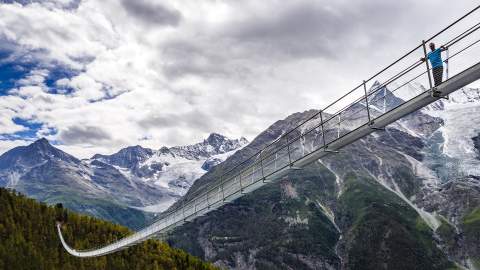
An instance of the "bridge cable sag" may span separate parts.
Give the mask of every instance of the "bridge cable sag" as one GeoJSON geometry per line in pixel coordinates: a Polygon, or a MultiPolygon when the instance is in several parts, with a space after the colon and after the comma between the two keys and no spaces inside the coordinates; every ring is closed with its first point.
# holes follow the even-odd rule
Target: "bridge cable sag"
{"type": "MultiPolygon", "coordinates": [[[[449,49],[480,29],[480,22],[463,31],[444,44],[447,49],[447,57],[444,61],[447,65],[447,80],[438,86],[427,89],[415,96],[391,108],[386,108],[386,87],[409,75],[422,66],[423,62],[419,57],[388,79],[367,91],[366,84],[400,64],[409,57],[415,57],[415,52],[424,47],[426,42],[432,41],[480,9],[479,5],[407,53],[327,106],[303,120],[294,128],[284,133],[249,157],[221,174],[218,181],[187,195],[175,207],[168,210],[150,224],[130,235],[99,248],[77,251],[67,244],[62,234],[62,224],[57,222],[56,227],[61,243],[68,253],[80,257],[92,257],[106,255],[123,249],[153,237],[159,237],[182,225],[219,208],[228,203],[267,184],[277,181],[288,174],[293,168],[301,168],[346,146],[410,113],[420,109],[475,81],[480,79],[480,59],[474,59],[473,65],[450,77],[449,72],[449,60],[463,53],[480,42],[480,39],[472,42],[451,55],[449,49]],[[375,103],[383,98],[384,110],[378,109],[375,103]],[[311,149],[306,150],[306,139],[312,140],[311,149]],[[342,108],[331,113],[325,112],[339,106],[342,108]],[[375,96],[383,89],[383,96],[375,96]],[[332,130],[337,126],[338,130],[332,135],[332,130]],[[350,102],[345,106],[341,106],[342,102],[350,102]],[[314,145],[318,137],[322,141],[314,145]],[[440,95],[434,97],[433,90],[440,95]],[[340,130],[340,126],[350,128],[340,130]]],[[[430,68],[427,62],[426,68],[395,87],[388,95],[391,95],[403,87],[427,74],[430,76],[430,68]]],[[[426,51],[422,51],[422,58],[425,58],[426,51]]]]}

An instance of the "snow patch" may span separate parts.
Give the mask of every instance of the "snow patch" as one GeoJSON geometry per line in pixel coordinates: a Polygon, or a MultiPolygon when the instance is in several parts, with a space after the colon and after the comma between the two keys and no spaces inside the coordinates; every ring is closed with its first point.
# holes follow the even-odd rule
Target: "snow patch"
{"type": "Polygon", "coordinates": [[[464,175],[480,175],[480,160],[477,159],[477,155],[472,138],[476,136],[480,133],[480,107],[480,103],[476,103],[473,105],[456,107],[448,106],[445,110],[436,112],[436,115],[440,117],[444,120],[444,125],[440,130],[445,141],[443,147],[443,153],[449,157],[461,160],[462,165],[460,169],[464,175]]]}
{"type": "Polygon", "coordinates": [[[422,178],[423,183],[425,187],[431,188],[435,188],[439,186],[440,184],[440,180],[433,171],[424,164],[421,162],[408,155],[401,152],[397,151],[398,153],[403,155],[411,165],[414,170],[416,176],[422,178]]]}
{"type": "Polygon", "coordinates": [[[328,164],[324,163],[323,164],[321,160],[318,160],[318,162],[328,169],[331,172],[335,175],[335,179],[337,186],[338,190],[337,197],[338,199],[342,194],[344,190],[343,187],[343,182],[339,175],[332,169],[331,168],[328,164]]]}
{"type": "Polygon", "coordinates": [[[307,217],[303,218],[301,218],[298,211],[297,210],[295,217],[285,217],[284,219],[290,226],[294,225],[303,224],[308,224],[308,220],[309,221],[307,217]]]}
{"type": "Polygon", "coordinates": [[[143,207],[131,207],[133,208],[144,211],[145,212],[156,213],[160,213],[164,211],[174,203],[176,202],[178,198],[173,197],[169,197],[166,199],[162,200],[162,202],[158,204],[145,206],[143,207]]]}
{"type": "Polygon", "coordinates": [[[419,134],[419,133],[409,128],[406,122],[402,119],[396,122],[395,122],[397,129],[398,129],[405,132],[414,137],[420,138],[424,137],[423,134],[419,134]]]}
{"type": "Polygon", "coordinates": [[[337,225],[335,221],[335,216],[333,211],[328,207],[324,205],[319,201],[316,201],[317,204],[322,210],[326,216],[334,226],[338,232],[341,232],[340,228],[337,225]]]}
{"type": "MultiPolygon", "coordinates": [[[[396,194],[416,211],[419,215],[433,231],[437,231],[436,230],[441,224],[441,222],[436,218],[436,214],[432,214],[418,207],[405,196],[395,181],[393,177],[390,176],[389,179],[394,187],[390,187],[382,177],[377,178],[373,178],[378,180],[376,181],[381,184],[387,189],[395,193],[396,194]]],[[[403,155],[404,154],[397,151],[399,153],[403,155]]]]}
{"type": "Polygon", "coordinates": [[[23,174],[17,173],[19,172],[11,171],[7,176],[8,181],[7,182],[6,187],[8,188],[12,188],[16,186],[19,182],[22,175],[23,174]]]}
{"type": "Polygon", "coordinates": [[[441,223],[442,222],[437,219],[436,215],[430,213],[418,207],[408,199],[406,197],[401,191],[395,181],[391,180],[395,188],[394,192],[401,198],[406,202],[413,208],[415,209],[420,216],[433,231],[435,232],[441,224],[441,223]]]}

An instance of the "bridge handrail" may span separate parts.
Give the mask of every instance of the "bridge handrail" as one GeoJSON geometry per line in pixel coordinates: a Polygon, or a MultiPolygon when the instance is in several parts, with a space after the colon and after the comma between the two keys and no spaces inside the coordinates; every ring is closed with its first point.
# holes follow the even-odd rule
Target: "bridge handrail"
{"type": "MultiPolygon", "coordinates": [[[[291,133],[311,120],[319,116],[320,112],[324,112],[328,109],[332,107],[340,101],[354,92],[364,85],[383,73],[387,70],[419,49],[424,45],[421,42],[420,44],[385,67],[366,80],[355,87],[319,111],[308,118],[304,120],[294,128],[293,128],[275,140],[268,144],[263,148],[259,150],[254,154],[249,157],[222,174],[220,178],[223,178],[230,173],[254,158],[258,155],[265,149],[275,144],[283,139],[291,133]]],[[[425,40],[425,43],[429,42],[443,33],[473,13],[480,9],[480,5],[479,5],[470,11],[456,20],[440,31],[433,35],[429,38],[425,40]]],[[[462,35],[471,30],[480,24],[480,22],[461,34],[462,35]]],[[[378,88],[371,92],[372,94],[384,87],[380,86],[378,88]]],[[[356,101],[344,107],[346,108],[355,103],[356,101]]],[[[189,197],[194,196],[195,193],[189,195],[189,197]]],[[[358,99],[362,99],[365,97],[361,97],[358,99]]],[[[478,28],[473,30],[478,30],[478,28]]],[[[450,46],[456,43],[451,44],[450,46]]]]}
{"type": "MultiPolygon", "coordinates": [[[[258,157],[259,157],[264,150],[275,145],[286,138],[299,128],[319,116],[327,110],[344,99],[369,82],[386,71],[393,66],[412,54],[426,43],[437,37],[473,13],[480,9],[480,4],[473,9],[450,24],[423,42],[382,69],[366,80],[349,91],[345,94],[311,116],[304,120],[294,128],[285,133],[275,140],[268,144],[257,152],[225,172],[224,171],[220,177],[221,181],[216,183],[211,187],[200,188],[191,194],[187,194],[190,199],[189,204],[193,200],[197,197],[202,197],[209,193],[214,189],[219,188],[223,183],[235,178],[251,168],[252,164],[241,170],[232,176],[228,174],[258,157]]],[[[413,69],[410,67],[418,67],[424,62],[418,61],[394,75],[385,82],[376,87],[366,94],[367,97],[376,93],[388,84],[404,75],[413,69]]],[[[449,42],[445,43],[450,47],[470,34],[478,30],[480,23],[479,22],[465,31],[453,38],[449,42]],[[458,38],[463,35],[460,39],[458,38]]],[[[316,126],[316,128],[327,123],[352,106],[356,104],[360,101],[366,98],[365,96],[361,96],[338,111],[330,115],[330,117],[325,120],[323,120],[321,124],[316,126]]],[[[297,136],[292,140],[282,145],[278,148],[270,156],[284,149],[293,142],[295,142],[301,136],[297,136]]],[[[168,215],[184,207],[184,205],[188,203],[183,203],[172,209],[167,210],[164,214],[168,215]]],[[[152,224],[158,221],[158,219],[152,222],[152,224]]]]}
{"type": "MultiPolygon", "coordinates": [[[[424,62],[418,60],[404,69],[394,75],[381,84],[367,92],[366,83],[372,80],[419,49],[425,46],[425,43],[432,40],[452,27],[471,14],[480,9],[479,5],[425,41],[414,49],[399,58],[353,89],[311,116],[302,121],[298,125],[271,142],[251,156],[227,171],[222,173],[220,177],[220,181],[199,189],[188,196],[189,200],[163,213],[160,219],[157,219],[135,233],[102,248],[106,248],[113,245],[118,246],[122,243],[129,243],[129,239],[143,240],[142,235],[149,236],[149,233],[154,232],[154,226],[160,227],[163,223],[167,227],[174,225],[183,220],[180,211],[183,212],[183,219],[185,219],[185,210],[193,207],[196,212],[194,214],[202,211],[210,207],[209,202],[209,194],[220,188],[224,191],[225,183],[235,182],[235,178],[240,177],[240,189],[242,189],[242,175],[252,176],[252,186],[256,167],[261,169],[263,179],[268,176],[263,173],[264,166],[263,162],[287,148],[289,160],[290,158],[290,146],[303,138],[308,134],[321,127],[322,131],[324,150],[329,146],[326,144],[325,135],[326,131],[324,126],[350,108],[358,104],[364,105],[365,109],[368,114],[369,123],[376,118],[371,119],[369,104],[369,98],[388,85],[408,73],[419,67],[424,62]],[[365,94],[359,97],[341,109],[332,114],[328,114],[324,111],[331,108],[342,100],[361,88],[364,88],[365,94]],[[292,132],[299,132],[300,128],[319,116],[321,122],[313,124],[313,127],[308,127],[298,135],[292,132]],[[197,205],[201,205],[206,202],[207,205],[197,211],[197,205]],[[241,168],[237,174],[230,175],[234,170],[241,168]],[[253,164],[249,164],[244,168],[240,167],[253,160],[253,164]],[[271,152],[265,150],[274,146],[271,152]],[[287,143],[281,143],[277,145],[285,139],[287,143]],[[293,134],[293,138],[288,138],[293,134]],[[323,119],[324,114],[327,118],[323,119]],[[199,200],[201,204],[197,204],[199,200]]],[[[449,47],[452,46],[479,29],[480,22],[444,44],[449,47]]],[[[446,61],[478,43],[480,39],[445,60],[446,61]]],[[[409,82],[430,71],[430,69],[427,62],[426,70],[409,81],[409,82]]],[[[291,166],[292,162],[290,159],[290,163],[276,170],[291,166]]],[[[312,154],[312,152],[304,155],[305,156],[312,154]]],[[[273,175],[276,171],[269,173],[273,175]]],[[[237,193],[238,190],[229,195],[237,193]]],[[[399,86],[395,91],[403,86],[399,86]]],[[[341,138],[339,134],[337,139],[341,138]]],[[[431,84],[431,78],[429,80],[431,84]]]]}

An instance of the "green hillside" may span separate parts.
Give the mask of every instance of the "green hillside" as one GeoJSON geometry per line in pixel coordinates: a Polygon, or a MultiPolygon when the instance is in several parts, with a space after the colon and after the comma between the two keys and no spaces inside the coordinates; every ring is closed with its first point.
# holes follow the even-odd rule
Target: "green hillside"
{"type": "Polygon", "coordinates": [[[51,207],[0,187],[0,269],[33,269],[37,270],[44,269],[60,269],[64,270],[73,269],[77,270],[86,269],[169,269],[215,269],[212,265],[205,263],[194,257],[180,250],[171,248],[166,244],[155,240],[150,240],[129,249],[110,255],[97,258],[81,259],[69,255],[62,247],[56,233],[55,222],[58,219],[66,220],[63,232],[67,242],[77,249],[90,248],[113,241],[130,233],[128,229],[108,222],[70,212],[60,207],[51,207]]]}
{"type": "Polygon", "coordinates": [[[463,226],[467,241],[466,242],[466,247],[469,251],[469,254],[472,254],[472,262],[478,270],[480,267],[480,210],[478,206],[470,213],[464,217],[463,222],[463,226]]]}
{"type": "Polygon", "coordinates": [[[345,241],[345,251],[348,256],[348,261],[344,262],[347,268],[359,270],[380,269],[454,269],[454,266],[434,243],[431,229],[421,218],[416,211],[392,192],[382,187],[372,179],[365,177],[360,177],[354,174],[349,174],[346,178],[345,189],[339,199],[339,213],[342,218],[343,227],[349,228],[344,233],[345,241]]]}

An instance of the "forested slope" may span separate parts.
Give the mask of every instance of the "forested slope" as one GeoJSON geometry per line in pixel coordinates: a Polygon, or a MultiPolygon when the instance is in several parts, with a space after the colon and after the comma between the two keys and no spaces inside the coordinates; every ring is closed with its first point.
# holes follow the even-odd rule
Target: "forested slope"
{"type": "Polygon", "coordinates": [[[154,240],[150,240],[121,252],[97,258],[82,259],[71,256],[63,248],[56,233],[55,221],[61,219],[65,221],[64,229],[66,241],[76,249],[91,248],[112,241],[129,233],[128,229],[108,222],[70,212],[58,206],[51,207],[8,190],[0,188],[0,269],[49,269],[75,270],[90,269],[181,269],[214,269],[214,267],[180,250],[171,248],[167,244],[154,240]]]}

